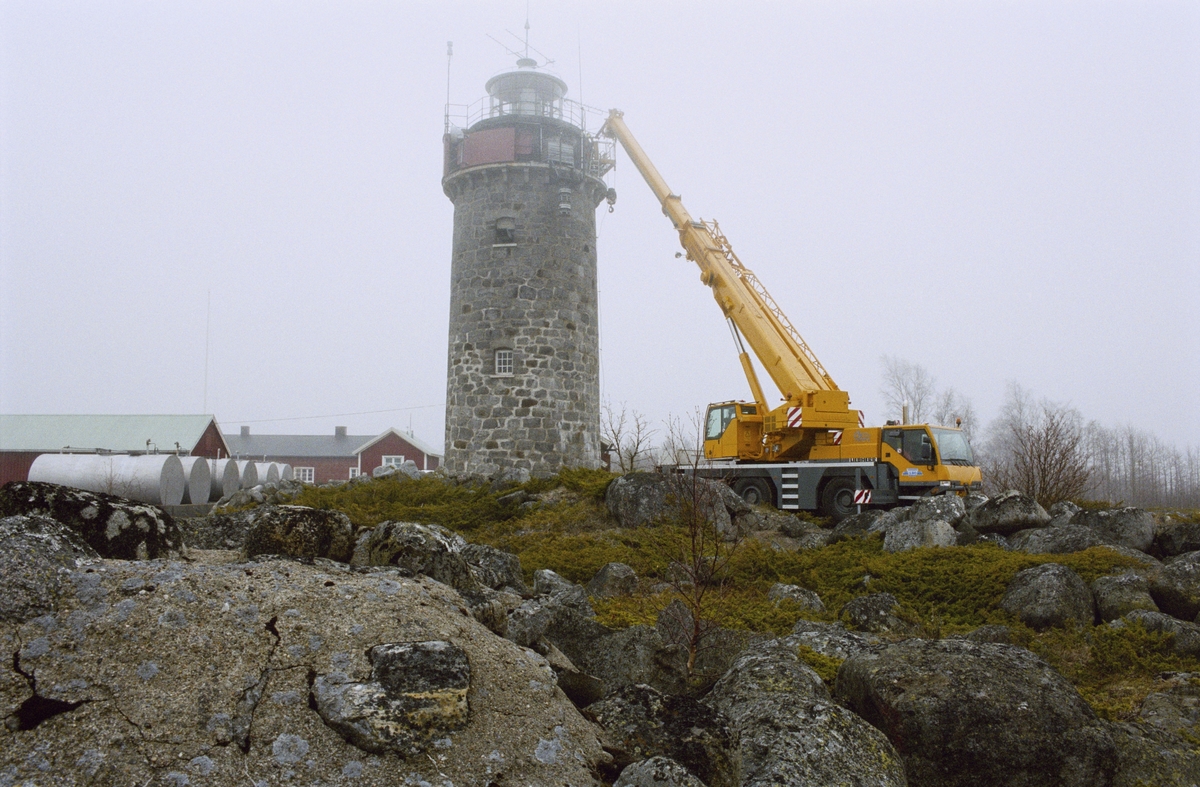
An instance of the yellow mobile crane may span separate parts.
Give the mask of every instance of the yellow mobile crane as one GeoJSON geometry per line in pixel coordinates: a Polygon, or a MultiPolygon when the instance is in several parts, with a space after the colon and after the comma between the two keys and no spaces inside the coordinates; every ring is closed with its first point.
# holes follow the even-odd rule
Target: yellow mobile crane
{"type": "Polygon", "coordinates": [[[838,520],[866,506],[888,506],[943,492],[965,493],[981,486],[981,475],[964,434],[957,428],[889,422],[885,427],[864,427],[861,412],[850,408],[849,395],[837,385],[756,276],[740,262],[716,222],[694,220],[632,135],[619,110],[612,110],[601,132],[619,141],[661,204],[678,233],[687,258],[699,265],[701,282],[709,287],[731,330],[754,402],[733,401],[710,404],[705,417],[704,461],[695,472],[727,481],[747,502],[771,502],[781,509],[817,510],[838,520]],[[781,393],[782,405],[769,406],[746,347],[747,343],[781,393]]]}

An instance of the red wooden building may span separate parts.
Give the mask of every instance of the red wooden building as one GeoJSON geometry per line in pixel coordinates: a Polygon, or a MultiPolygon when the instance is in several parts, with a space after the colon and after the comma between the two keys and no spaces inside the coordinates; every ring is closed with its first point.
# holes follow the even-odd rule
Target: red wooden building
{"type": "Polygon", "coordinates": [[[235,458],[286,463],[292,466],[295,479],[317,484],[347,480],[361,474],[371,474],[376,467],[401,464],[411,459],[420,470],[433,470],[441,465],[442,456],[411,434],[390,429],[378,435],[348,435],[346,427],[336,427],[333,435],[252,435],[248,426],[242,426],[239,434],[228,433],[223,436],[235,458]]]}

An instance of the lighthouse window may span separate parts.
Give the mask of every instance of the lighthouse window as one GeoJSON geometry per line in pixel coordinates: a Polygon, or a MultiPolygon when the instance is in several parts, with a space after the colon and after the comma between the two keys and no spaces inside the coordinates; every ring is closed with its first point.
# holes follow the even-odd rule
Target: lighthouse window
{"type": "Polygon", "coordinates": [[[505,217],[501,217],[495,221],[495,235],[494,246],[510,246],[515,245],[515,222],[513,218],[505,217]]]}
{"type": "Polygon", "coordinates": [[[575,150],[573,141],[559,138],[552,138],[547,141],[547,158],[551,161],[574,164],[575,150]]]}
{"type": "Polygon", "coordinates": [[[502,376],[511,376],[513,373],[514,363],[512,350],[497,350],[495,354],[495,374],[502,376]]]}

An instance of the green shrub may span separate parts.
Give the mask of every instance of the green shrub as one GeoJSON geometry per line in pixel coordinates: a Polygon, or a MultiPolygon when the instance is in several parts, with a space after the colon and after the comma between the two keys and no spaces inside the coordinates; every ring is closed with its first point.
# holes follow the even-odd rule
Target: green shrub
{"type": "Polygon", "coordinates": [[[836,680],[837,673],[844,660],[822,654],[806,646],[800,645],[797,652],[798,658],[814,670],[826,685],[832,688],[836,680]]]}
{"type": "Polygon", "coordinates": [[[499,496],[483,486],[467,486],[448,483],[439,476],[427,475],[417,479],[394,475],[365,483],[325,488],[310,487],[303,490],[293,503],[318,508],[336,509],[344,512],[357,527],[372,527],[382,521],[408,521],[426,524],[438,524],[456,531],[468,533],[488,523],[504,520],[514,515],[515,506],[499,503],[499,496]]]}
{"type": "Polygon", "coordinates": [[[1134,717],[1146,695],[1154,690],[1157,675],[1166,672],[1200,672],[1200,660],[1176,654],[1172,650],[1173,635],[1149,631],[1137,622],[1118,627],[1105,625],[1067,630],[1053,629],[1032,637],[1029,647],[1071,681],[1099,715],[1109,720],[1128,719],[1134,717]]]}

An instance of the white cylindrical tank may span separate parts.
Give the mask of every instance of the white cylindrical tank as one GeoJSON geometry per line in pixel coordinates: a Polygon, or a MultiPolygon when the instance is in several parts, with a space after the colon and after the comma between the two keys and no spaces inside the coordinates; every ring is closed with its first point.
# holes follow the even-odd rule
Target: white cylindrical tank
{"type": "Polygon", "coordinates": [[[78,454],[42,454],[35,459],[29,471],[28,480],[61,484],[91,491],[111,494],[155,505],[179,505],[183,498],[186,485],[186,478],[179,457],[169,454],[139,456],[78,454]]]}
{"type": "Polygon", "coordinates": [[[236,461],[228,459],[209,460],[210,467],[211,487],[209,502],[218,502],[221,498],[236,492],[241,486],[241,475],[236,461]]]}
{"type": "Polygon", "coordinates": [[[192,504],[198,504],[207,503],[211,490],[211,472],[207,457],[188,456],[186,457],[179,457],[187,479],[185,497],[185,502],[192,504]]]}
{"type": "Polygon", "coordinates": [[[294,471],[291,465],[286,463],[279,464],[280,481],[289,481],[294,480],[294,471]]]}
{"type": "Polygon", "coordinates": [[[280,473],[278,464],[271,462],[257,462],[258,484],[278,484],[280,477],[280,473]]]}
{"type": "Polygon", "coordinates": [[[259,483],[257,464],[248,460],[237,460],[236,463],[240,473],[240,479],[241,489],[249,489],[260,484],[259,483]]]}

